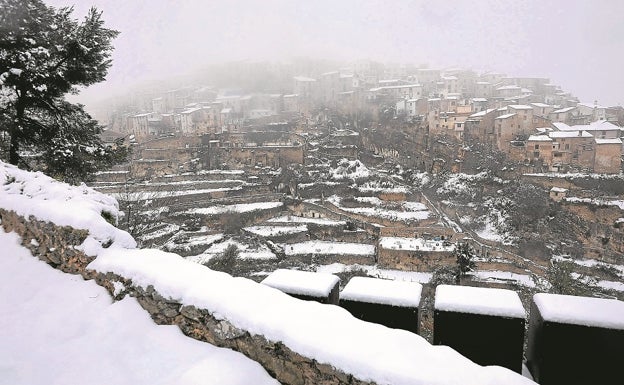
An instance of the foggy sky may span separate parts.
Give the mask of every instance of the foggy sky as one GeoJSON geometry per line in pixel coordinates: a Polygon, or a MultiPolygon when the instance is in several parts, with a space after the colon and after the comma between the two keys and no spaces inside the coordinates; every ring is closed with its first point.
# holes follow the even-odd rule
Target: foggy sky
{"type": "Polygon", "coordinates": [[[386,62],[425,64],[432,68],[459,67],[479,71],[496,71],[512,76],[532,76],[547,77],[585,102],[597,100],[600,105],[624,105],[624,77],[622,73],[624,53],[624,0],[556,0],[384,1],[352,0],[331,1],[244,0],[44,0],[54,6],[75,5],[74,17],[82,18],[92,4],[102,11],[106,26],[122,32],[114,42],[113,64],[105,83],[95,85],[82,92],[84,98],[102,97],[142,80],[155,79],[184,73],[208,63],[218,63],[240,59],[282,61],[299,56],[345,60],[370,59],[386,62]]]}

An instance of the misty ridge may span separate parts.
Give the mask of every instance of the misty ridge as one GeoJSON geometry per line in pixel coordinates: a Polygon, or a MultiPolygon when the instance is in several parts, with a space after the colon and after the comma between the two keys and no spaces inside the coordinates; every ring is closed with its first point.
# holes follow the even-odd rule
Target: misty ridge
{"type": "Polygon", "coordinates": [[[586,102],[609,106],[622,104],[620,89],[624,86],[617,64],[620,60],[622,27],[615,15],[622,12],[622,5],[616,2],[600,5],[585,0],[572,4],[564,1],[540,2],[486,1],[478,2],[456,1],[440,4],[418,1],[386,4],[373,1],[343,1],[336,3],[321,1],[312,3],[275,0],[262,2],[238,0],[222,4],[200,1],[190,1],[179,4],[161,1],[127,3],[119,0],[95,0],[90,3],[52,0],[48,4],[55,6],[75,6],[75,17],[82,17],[92,4],[102,11],[108,26],[121,32],[116,40],[112,66],[106,82],[83,91],[82,99],[87,103],[146,79],[160,80],[191,72],[210,63],[226,63],[244,60],[279,63],[302,57],[348,62],[367,59],[384,63],[414,63],[416,67],[472,69],[479,73],[498,72],[512,76],[549,78],[586,102]]]}

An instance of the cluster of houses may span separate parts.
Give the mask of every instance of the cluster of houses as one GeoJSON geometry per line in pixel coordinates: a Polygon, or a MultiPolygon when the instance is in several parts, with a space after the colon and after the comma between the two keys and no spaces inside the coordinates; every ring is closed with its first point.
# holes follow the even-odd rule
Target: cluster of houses
{"type": "Polygon", "coordinates": [[[249,93],[239,90],[206,87],[177,89],[158,94],[148,94],[133,104],[144,113],[126,113],[113,129],[127,135],[132,134],[139,142],[165,135],[200,135],[250,131],[249,127],[292,121],[312,116],[313,112],[327,109],[355,118],[366,115],[379,120],[380,112],[390,110],[395,117],[418,124],[418,128],[428,130],[429,135],[450,135],[461,141],[478,140],[508,154],[511,158],[542,171],[562,172],[571,171],[589,171],[614,174],[621,170],[622,132],[617,123],[624,121],[624,109],[620,107],[606,107],[593,103],[583,103],[545,78],[510,77],[496,73],[479,74],[469,70],[444,70],[386,66],[365,60],[340,70],[315,74],[291,76],[291,88],[281,93],[249,93]]]}

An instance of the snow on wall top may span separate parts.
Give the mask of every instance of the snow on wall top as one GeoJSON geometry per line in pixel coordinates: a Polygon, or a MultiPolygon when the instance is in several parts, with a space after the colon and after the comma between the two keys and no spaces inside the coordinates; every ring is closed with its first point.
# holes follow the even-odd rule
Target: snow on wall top
{"type": "Polygon", "coordinates": [[[436,287],[435,300],[435,310],[485,315],[509,317],[514,318],[525,318],[525,311],[523,306],[517,293],[511,290],[491,288],[445,285],[440,285],[436,287]]]}
{"type": "Polygon", "coordinates": [[[134,284],[144,287],[151,285],[164,297],[174,299],[180,303],[206,309],[218,318],[227,320],[236,326],[257,335],[264,335],[268,340],[276,342],[281,341],[293,351],[323,363],[327,363],[364,381],[373,381],[379,384],[409,385],[463,385],[534,384],[533,382],[507,369],[496,366],[483,367],[475,364],[447,346],[433,346],[421,337],[412,333],[358,320],[338,306],[326,305],[310,301],[300,301],[274,289],[243,278],[235,278],[183,259],[177,255],[157,250],[114,250],[109,248],[101,251],[99,256],[87,267],[102,272],[114,272],[132,280],[134,284]]]}
{"type": "MultiPolygon", "coordinates": [[[[73,186],[57,181],[39,172],[34,173],[22,170],[12,165],[0,161],[0,207],[13,211],[26,218],[32,216],[43,221],[49,221],[61,226],[70,226],[76,229],[84,229],[89,231],[91,237],[101,243],[113,242],[113,246],[132,248],[136,247],[136,241],[126,232],[118,229],[109,223],[101,216],[104,212],[117,219],[120,213],[117,201],[113,197],[100,193],[85,185],[73,186]]],[[[92,250],[84,250],[90,255],[92,250]]]]}
{"type": "Polygon", "coordinates": [[[422,285],[415,282],[411,282],[397,281],[365,277],[353,277],[340,294],[341,299],[363,302],[389,305],[403,307],[418,307],[420,303],[422,285]]]}
{"type": "Polygon", "coordinates": [[[441,251],[452,252],[455,248],[454,244],[445,245],[443,241],[427,240],[420,238],[387,237],[381,237],[379,241],[379,245],[381,248],[395,250],[422,251],[441,251]]]}
{"type": "Polygon", "coordinates": [[[624,302],[613,299],[607,299],[553,294],[539,293],[534,295],[533,299],[541,315],[545,321],[570,324],[624,330],[624,302]]]}
{"type": "Polygon", "coordinates": [[[302,271],[282,269],[278,269],[272,273],[261,282],[263,284],[290,294],[306,295],[316,297],[327,297],[339,282],[339,278],[335,275],[302,271]]]}

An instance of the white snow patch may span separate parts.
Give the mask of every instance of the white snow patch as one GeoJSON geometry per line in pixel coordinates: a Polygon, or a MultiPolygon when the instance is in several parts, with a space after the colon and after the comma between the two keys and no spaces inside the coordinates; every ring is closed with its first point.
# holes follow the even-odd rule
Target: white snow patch
{"type": "Polygon", "coordinates": [[[578,325],[598,327],[621,330],[624,329],[624,302],[618,300],[553,294],[539,293],[534,295],[533,299],[541,315],[545,321],[578,325]]]}
{"type": "Polygon", "coordinates": [[[252,226],[244,228],[244,230],[260,236],[267,237],[284,235],[295,234],[308,231],[307,225],[301,225],[299,226],[252,226]]]}
{"type": "Polygon", "coordinates": [[[521,274],[505,271],[489,271],[481,270],[472,273],[471,272],[472,276],[482,281],[488,282],[488,281],[504,283],[514,283],[519,284],[526,287],[532,288],[536,287],[534,280],[528,275],[521,274]]]}
{"type": "Polygon", "coordinates": [[[346,221],[328,219],[324,218],[314,218],[294,216],[282,216],[278,217],[272,218],[266,222],[289,223],[310,223],[319,225],[334,226],[342,226],[346,225],[346,221]]]}
{"type": "Polygon", "coordinates": [[[385,249],[397,250],[420,251],[441,251],[452,252],[455,248],[454,244],[445,245],[443,241],[427,240],[420,238],[385,237],[381,237],[379,241],[379,246],[385,249]]]}
{"type": "MultiPolygon", "coordinates": [[[[76,229],[84,229],[90,231],[86,243],[91,237],[101,243],[113,242],[112,247],[135,248],[137,243],[127,232],[118,229],[104,219],[101,214],[107,213],[115,219],[120,215],[118,203],[114,198],[98,192],[82,184],[78,186],[71,186],[57,181],[39,172],[34,173],[21,170],[13,166],[0,161],[0,207],[13,211],[26,218],[32,216],[43,221],[49,221],[61,226],[70,226],[76,229]]],[[[92,244],[91,252],[98,248],[92,244]]]]}
{"type": "Polygon", "coordinates": [[[242,213],[262,210],[266,210],[283,206],[283,202],[259,202],[255,203],[250,203],[227,205],[217,205],[205,208],[198,208],[186,211],[186,213],[191,214],[212,215],[216,215],[233,212],[234,213],[242,213]]]}
{"type": "Polygon", "coordinates": [[[526,315],[524,308],[517,293],[515,291],[503,289],[448,285],[440,285],[436,287],[435,298],[435,309],[444,311],[507,317],[524,319],[526,315]]]}
{"type": "Polygon", "coordinates": [[[279,269],[270,274],[261,283],[289,294],[307,295],[317,297],[327,297],[339,282],[339,277],[329,274],[293,270],[279,269]]]}
{"type": "Polygon", "coordinates": [[[281,244],[284,250],[285,254],[289,256],[294,255],[307,255],[311,254],[316,255],[358,255],[371,256],[375,254],[375,245],[356,243],[322,241],[306,241],[306,242],[290,244],[281,244]]]}
{"type": "Polygon", "coordinates": [[[340,298],[346,300],[389,305],[401,307],[411,307],[418,308],[420,301],[422,289],[422,285],[414,282],[406,282],[364,277],[352,277],[340,294],[340,298]]]}

